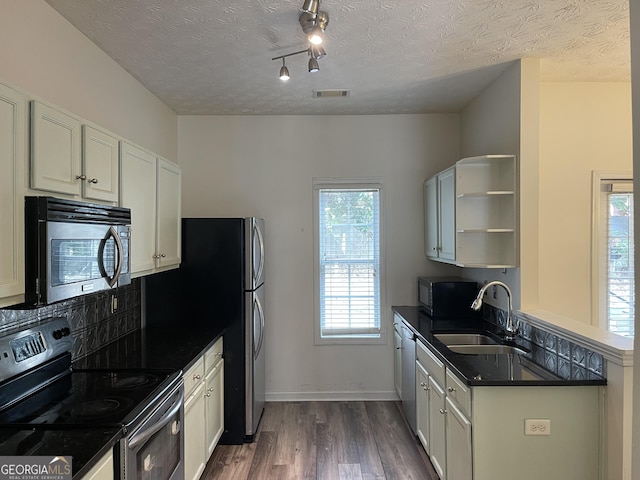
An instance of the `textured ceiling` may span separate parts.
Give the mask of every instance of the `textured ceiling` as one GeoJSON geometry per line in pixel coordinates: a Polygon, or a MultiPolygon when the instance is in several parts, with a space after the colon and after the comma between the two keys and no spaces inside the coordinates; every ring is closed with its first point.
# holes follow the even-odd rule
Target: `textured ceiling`
{"type": "Polygon", "coordinates": [[[303,0],[46,0],[49,4],[178,114],[367,114],[457,112],[513,61],[525,57],[539,58],[542,80],[629,81],[630,73],[628,0],[324,0],[319,8],[331,17],[326,32],[327,56],[319,60],[320,72],[313,74],[306,72],[308,56],[298,55],[285,59],[292,77],[287,83],[277,79],[281,61],[270,58],[307,48],[298,18],[303,0]],[[341,98],[312,98],[312,91],[324,89],[350,89],[350,96],[341,98]]]}

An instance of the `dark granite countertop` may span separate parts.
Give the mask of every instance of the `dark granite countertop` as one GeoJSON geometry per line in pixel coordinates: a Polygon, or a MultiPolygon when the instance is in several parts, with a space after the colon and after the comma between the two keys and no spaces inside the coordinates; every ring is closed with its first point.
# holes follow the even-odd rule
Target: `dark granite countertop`
{"type": "MultiPolygon", "coordinates": [[[[187,370],[223,333],[223,329],[218,326],[197,325],[186,329],[161,326],[144,328],[129,334],[111,343],[94,353],[73,363],[73,369],[132,369],[137,368],[187,370]]],[[[105,453],[114,447],[122,436],[121,430],[116,428],[98,429],[40,430],[18,430],[0,427],[0,455],[65,455],[73,457],[73,479],[81,479],[100,459],[105,453]]]]}
{"type": "Polygon", "coordinates": [[[205,351],[218,340],[224,330],[218,326],[197,325],[182,329],[174,327],[164,326],[147,327],[129,334],[124,337],[109,344],[94,353],[74,363],[73,368],[119,369],[136,368],[187,370],[197,359],[205,351]]]}
{"type": "MultiPolygon", "coordinates": [[[[479,355],[459,354],[451,351],[441,342],[434,337],[434,333],[446,333],[463,332],[468,333],[488,331],[494,334],[499,334],[495,325],[477,318],[472,319],[438,320],[429,317],[416,306],[395,306],[391,309],[403,318],[404,322],[440,360],[469,386],[566,386],[589,385],[606,385],[606,379],[593,373],[588,379],[572,380],[564,379],[534,363],[532,354],[518,355],[479,355]]],[[[531,352],[534,347],[528,340],[519,338],[513,343],[531,352]]]]}
{"type": "Polygon", "coordinates": [[[64,429],[52,430],[22,430],[6,428],[0,428],[0,456],[72,456],[72,470],[74,479],[80,479],[120,440],[122,433],[120,428],[93,428],[68,430],[64,429]]]}

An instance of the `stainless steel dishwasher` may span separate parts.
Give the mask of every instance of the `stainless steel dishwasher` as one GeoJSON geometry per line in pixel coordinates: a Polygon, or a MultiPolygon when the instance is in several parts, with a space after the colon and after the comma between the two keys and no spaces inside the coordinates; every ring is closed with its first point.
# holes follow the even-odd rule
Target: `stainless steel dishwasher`
{"type": "Polygon", "coordinates": [[[414,434],[416,434],[416,391],[415,386],[416,364],[416,346],[414,333],[403,323],[401,325],[402,333],[402,406],[404,414],[414,434]]]}

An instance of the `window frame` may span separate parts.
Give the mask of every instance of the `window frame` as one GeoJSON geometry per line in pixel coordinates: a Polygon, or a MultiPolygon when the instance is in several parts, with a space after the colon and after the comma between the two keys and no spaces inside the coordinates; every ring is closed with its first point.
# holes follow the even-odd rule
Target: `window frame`
{"type": "Polygon", "coordinates": [[[387,335],[386,306],[385,237],[384,233],[385,191],[383,179],[376,177],[366,178],[313,178],[312,184],[313,190],[313,216],[314,226],[313,230],[314,252],[314,339],[315,345],[366,344],[385,344],[387,335]],[[320,263],[320,191],[328,189],[342,190],[349,189],[359,190],[364,189],[378,189],[378,195],[379,267],[379,287],[380,331],[378,336],[371,335],[347,334],[336,336],[323,337],[321,331],[321,323],[320,304],[321,300],[320,263]]]}
{"type": "Polygon", "coordinates": [[[592,171],[592,233],[591,264],[592,268],[591,281],[591,324],[611,333],[617,333],[610,330],[607,308],[608,253],[607,249],[608,241],[608,216],[603,208],[608,203],[602,187],[603,183],[628,182],[633,182],[633,173],[629,171],[592,171]]]}

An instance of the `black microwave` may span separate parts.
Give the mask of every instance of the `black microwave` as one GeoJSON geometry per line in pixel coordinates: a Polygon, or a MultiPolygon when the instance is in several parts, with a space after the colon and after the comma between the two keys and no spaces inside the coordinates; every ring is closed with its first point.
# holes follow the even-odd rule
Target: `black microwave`
{"type": "Polygon", "coordinates": [[[479,314],[470,307],[478,292],[478,288],[476,282],[470,281],[466,281],[461,278],[455,277],[418,277],[418,297],[419,303],[423,310],[431,317],[446,319],[475,317],[479,314]]]}
{"type": "Polygon", "coordinates": [[[131,280],[130,261],[130,237],[131,211],[126,208],[80,202],[52,197],[33,196],[25,198],[25,302],[32,305],[47,304],[73,297],[130,284],[131,280]]]}

